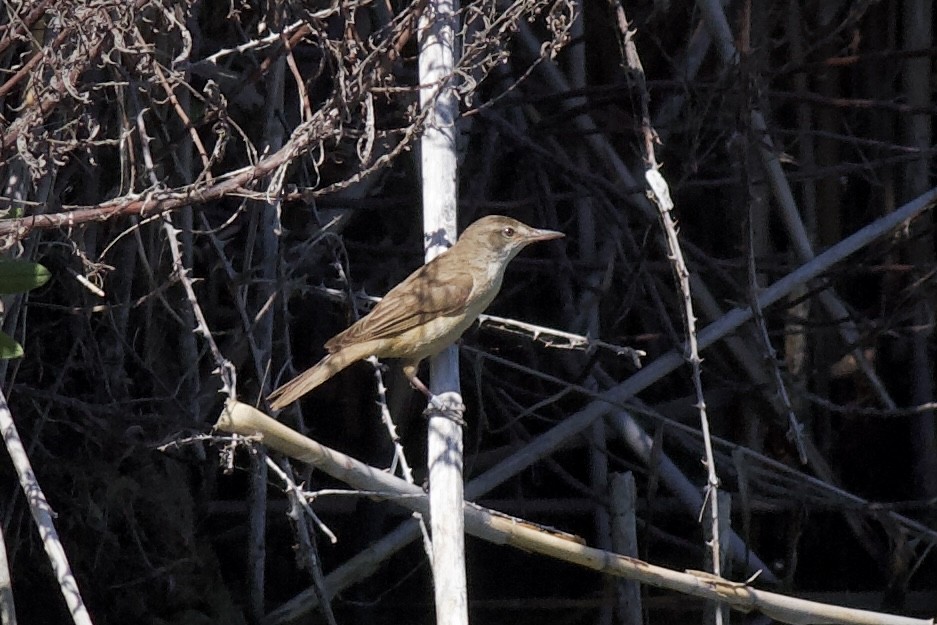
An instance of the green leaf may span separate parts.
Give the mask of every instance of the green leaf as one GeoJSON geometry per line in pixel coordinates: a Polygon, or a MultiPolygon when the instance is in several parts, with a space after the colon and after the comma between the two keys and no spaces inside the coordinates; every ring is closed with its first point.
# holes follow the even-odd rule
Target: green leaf
{"type": "Polygon", "coordinates": [[[22,346],[18,344],[15,340],[8,335],[0,331],[0,359],[9,359],[22,357],[24,352],[22,346]]]}
{"type": "Polygon", "coordinates": [[[12,260],[0,260],[0,294],[6,294],[24,292],[41,286],[47,282],[51,276],[49,270],[40,264],[31,261],[12,260]]]}

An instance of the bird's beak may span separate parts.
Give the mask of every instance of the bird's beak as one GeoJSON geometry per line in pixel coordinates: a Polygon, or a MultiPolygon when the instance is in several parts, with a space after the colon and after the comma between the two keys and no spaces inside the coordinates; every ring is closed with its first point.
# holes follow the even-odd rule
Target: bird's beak
{"type": "Polygon", "coordinates": [[[565,234],[561,232],[543,229],[537,229],[531,228],[529,233],[524,236],[529,242],[533,242],[549,240],[565,237],[565,234]]]}

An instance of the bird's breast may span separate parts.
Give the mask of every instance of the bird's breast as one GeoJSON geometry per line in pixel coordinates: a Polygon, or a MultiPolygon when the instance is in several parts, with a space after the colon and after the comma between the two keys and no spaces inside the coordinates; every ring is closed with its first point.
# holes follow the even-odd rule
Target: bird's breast
{"type": "Polygon", "coordinates": [[[421,359],[435,355],[456,341],[475,320],[480,312],[475,312],[471,306],[463,314],[439,316],[390,338],[385,339],[380,353],[376,354],[380,357],[391,358],[421,359]]]}

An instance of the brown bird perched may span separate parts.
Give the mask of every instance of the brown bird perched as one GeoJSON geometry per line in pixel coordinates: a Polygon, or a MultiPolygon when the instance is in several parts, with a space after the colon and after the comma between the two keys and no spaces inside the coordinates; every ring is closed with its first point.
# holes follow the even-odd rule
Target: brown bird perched
{"type": "Polygon", "coordinates": [[[370,313],[328,341],[325,346],[329,353],[320,361],[271,393],[268,399],[273,410],[280,409],[304,395],[353,363],[373,355],[382,358],[398,358],[404,361],[403,371],[412,385],[432,399],[432,394],[417,376],[419,361],[438,353],[458,339],[492,301],[500,289],[506,266],[525,247],[531,243],[563,237],[564,233],[533,228],[509,217],[495,215],[482,218],[470,225],[452,247],[421,267],[390,291],[370,313]]]}

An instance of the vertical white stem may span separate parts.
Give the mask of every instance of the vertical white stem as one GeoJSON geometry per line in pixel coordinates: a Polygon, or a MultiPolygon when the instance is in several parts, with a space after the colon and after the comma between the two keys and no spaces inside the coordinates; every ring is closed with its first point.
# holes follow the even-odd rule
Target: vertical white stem
{"type": "MultiPolygon", "coordinates": [[[[457,163],[455,122],[458,112],[458,99],[452,84],[456,44],[458,2],[454,0],[431,0],[426,6],[419,23],[421,105],[429,114],[421,145],[424,221],[426,259],[430,260],[449,247],[455,239],[457,207],[457,163]]],[[[430,419],[428,441],[431,524],[437,624],[458,625],[467,623],[467,602],[464,548],[462,433],[460,425],[436,411],[430,419]]],[[[457,349],[451,347],[431,360],[431,389],[435,395],[445,394],[448,401],[461,404],[457,349]]]]}

